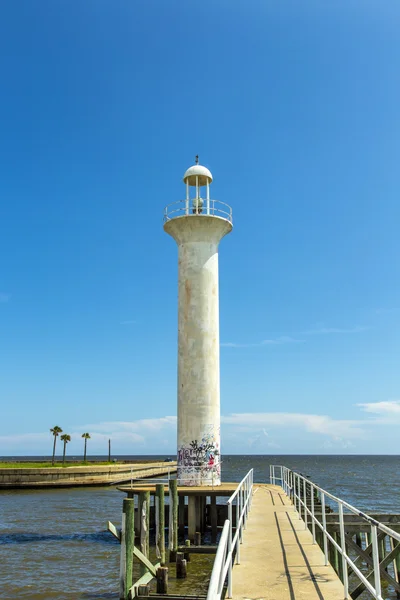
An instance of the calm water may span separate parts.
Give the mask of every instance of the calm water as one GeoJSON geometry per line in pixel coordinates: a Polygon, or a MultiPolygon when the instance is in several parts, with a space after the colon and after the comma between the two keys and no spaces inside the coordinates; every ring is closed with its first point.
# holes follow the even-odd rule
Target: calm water
{"type": "MultiPolygon", "coordinates": [[[[63,599],[118,599],[119,544],[105,529],[108,520],[120,526],[123,494],[114,488],[103,487],[86,489],[15,491],[0,492],[0,599],[28,598],[32,600],[63,599]]],[[[227,481],[239,481],[253,466],[257,482],[268,482],[270,464],[283,464],[310,476],[314,482],[365,511],[392,512],[400,513],[400,456],[225,456],[224,460],[223,479],[227,481]]],[[[199,557],[189,564],[189,570],[208,571],[210,566],[210,557],[199,557]]]]}

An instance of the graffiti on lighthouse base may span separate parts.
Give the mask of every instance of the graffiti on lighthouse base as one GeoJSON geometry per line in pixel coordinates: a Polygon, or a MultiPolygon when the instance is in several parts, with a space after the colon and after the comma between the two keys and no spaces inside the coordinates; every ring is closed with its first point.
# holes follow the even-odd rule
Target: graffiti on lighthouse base
{"type": "Polygon", "coordinates": [[[196,485],[218,483],[220,476],[220,452],[218,440],[220,436],[216,436],[212,433],[207,433],[199,440],[193,440],[187,445],[181,446],[178,450],[178,479],[185,485],[196,485]]]}

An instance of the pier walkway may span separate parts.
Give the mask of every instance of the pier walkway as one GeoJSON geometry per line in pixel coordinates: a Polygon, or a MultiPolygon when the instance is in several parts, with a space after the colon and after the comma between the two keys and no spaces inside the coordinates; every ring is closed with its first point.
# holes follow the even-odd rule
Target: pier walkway
{"type": "Polygon", "coordinates": [[[313,544],[311,531],[305,529],[304,521],[300,520],[293,505],[279,485],[254,484],[252,506],[240,550],[240,564],[233,567],[233,599],[260,600],[342,600],[344,596],[343,585],[331,566],[326,566],[323,553],[317,544],[313,544]]]}

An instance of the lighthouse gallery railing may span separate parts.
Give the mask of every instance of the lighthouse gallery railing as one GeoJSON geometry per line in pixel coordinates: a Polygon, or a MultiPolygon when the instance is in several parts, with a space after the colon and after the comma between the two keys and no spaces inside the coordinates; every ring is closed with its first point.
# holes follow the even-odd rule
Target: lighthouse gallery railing
{"type": "Polygon", "coordinates": [[[243,535],[251,505],[253,482],[253,469],[251,469],[238,486],[236,490],[227,501],[228,507],[228,518],[225,522],[219,542],[211,576],[207,596],[207,600],[220,600],[223,590],[226,578],[228,577],[228,584],[227,597],[232,599],[232,578],[233,556],[234,551],[236,551],[236,564],[240,564],[240,545],[242,542],[243,535]],[[236,525],[235,532],[233,535],[233,510],[236,509],[236,525]],[[236,502],[234,507],[233,505],[234,499],[236,502]]]}
{"type": "MultiPolygon", "coordinates": [[[[286,493],[292,500],[301,520],[302,516],[307,529],[309,516],[311,520],[311,527],[314,545],[316,541],[316,526],[320,529],[323,535],[323,550],[325,558],[325,564],[329,565],[328,540],[340,554],[342,558],[342,565],[344,592],[345,599],[352,599],[349,590],[348,566],[376,600],[383,600],[381,586],[381,580],[382,566],[380,562],[378,536],[378,531],[385,533],[392,539],[400,543],[400,533],[395,531],[320,487],[304,476],[284,466],[276,465],[270,465],[270,480],[273,485],[279,483],[286,493]],[[370,538],[372,549],[373,583],[361,571],[346,551],[346,538],[344,516],[344,509],[358,516],[370,526],[370,538]],[[327,530],[326,512],[326,497],[338,505],[339,525],[339,544],[327,530]],[[322,522],[317,518],[314,508],[314,493],[318,494],[321,505],[321,510],[322,522]],[[310,508],[307,504],[307,490],[310,494],[310,508]]],[[[389,564],[390,554],[382,561],[389,564]]],[[[388,579],[388,573],[384,577],[388,579]]]]}
{"type": "Polygon", "coordinates": [[[177,217],[188,216],[195,216],[199,215],[204,216],[213,216],[223,218],[232,223],[232,208],[227,204],[218,200],[208,199],[191,199],[189,200],[180,200],[167,205],[164,210],[164,222],[177,217]]]}

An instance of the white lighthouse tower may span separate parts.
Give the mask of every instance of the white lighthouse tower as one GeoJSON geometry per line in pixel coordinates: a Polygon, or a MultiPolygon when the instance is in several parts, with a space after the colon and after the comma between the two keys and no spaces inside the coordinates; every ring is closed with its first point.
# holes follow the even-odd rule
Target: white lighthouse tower
{"type": "Polygon", "coordinates": [[[210,171],[199,164],[196,156],[196,163],[185,172],[183,180],[186,185],[186,199],[168,205],[165,210],[164,230],[174,238],[178,245],[178,442],[177,452],[179,485],[221,485],[220,449],[220,397],[218,247],[221,239],[232,230],[232,209],[225,203],[210,199],[210,185],[213,179],[210,171]]]}

